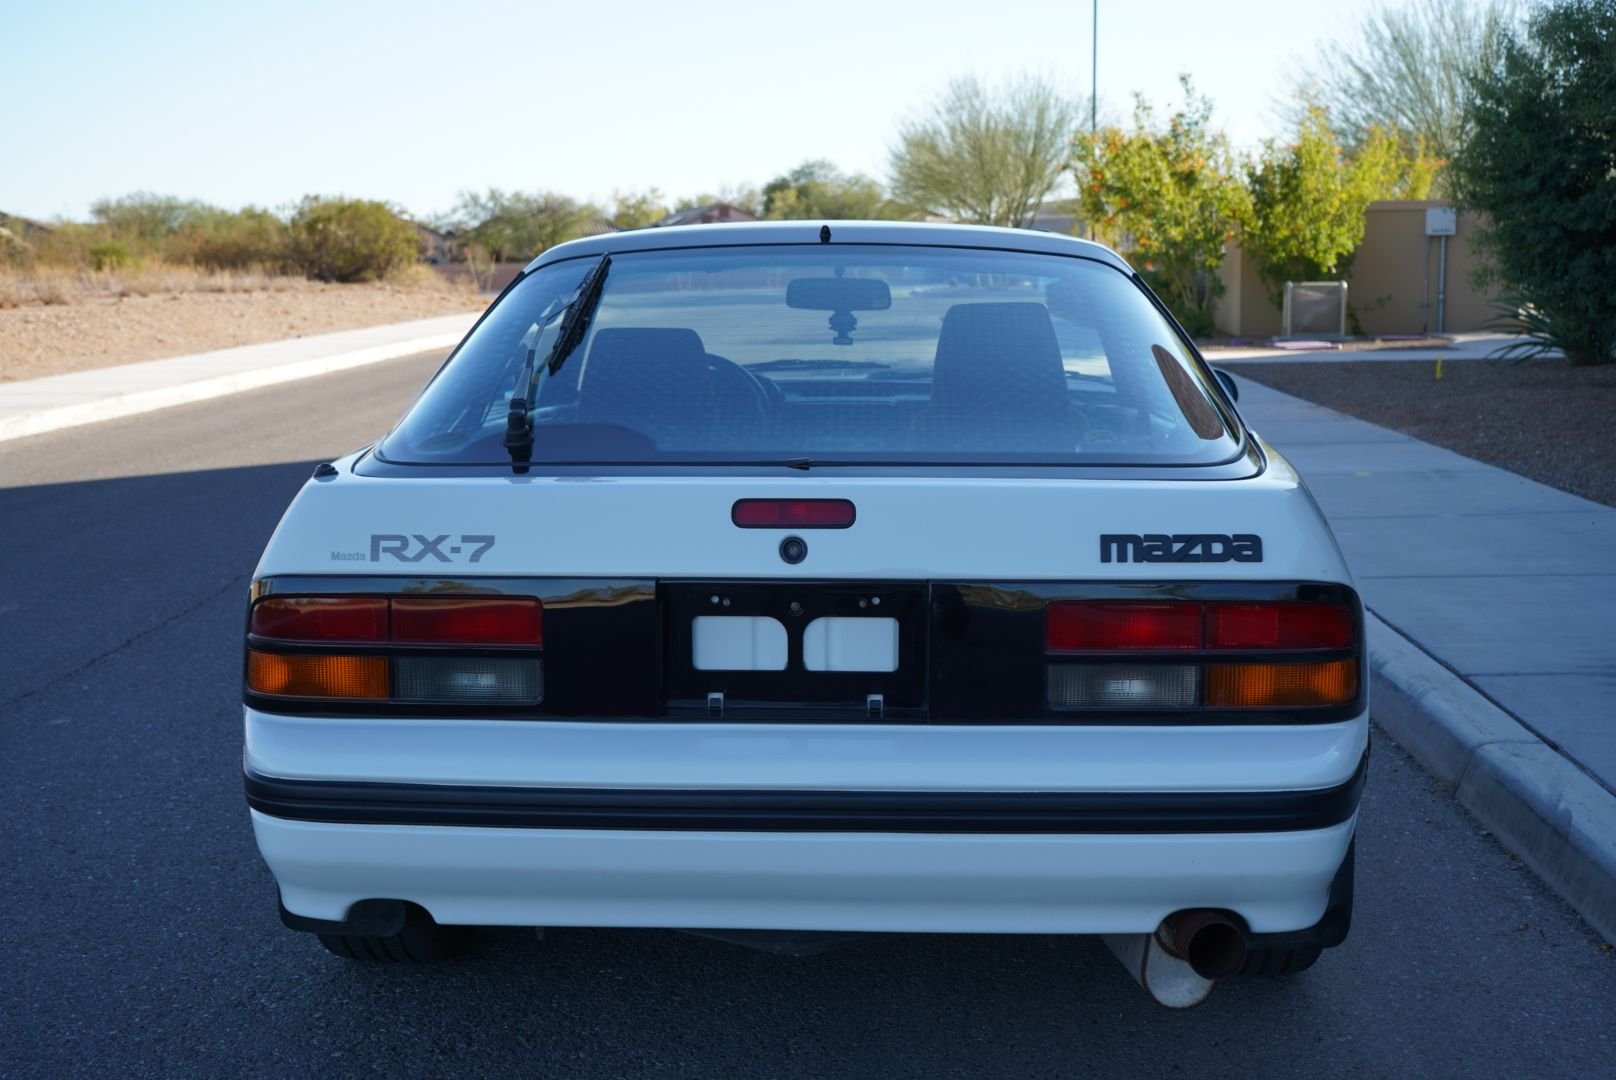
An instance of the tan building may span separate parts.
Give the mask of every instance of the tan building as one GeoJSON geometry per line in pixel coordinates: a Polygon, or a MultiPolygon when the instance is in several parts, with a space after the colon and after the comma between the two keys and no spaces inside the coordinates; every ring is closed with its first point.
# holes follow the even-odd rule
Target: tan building
{"type": "MultiPolygon", "coordinates": [[[[1431,201],[1386,201],[1372,203],[1366,213],[1366,233],[1353,261],[1348,281],[1348,301],[1364,334],[1372,336],[1479,330],[1496,312],[1488,305],[1494,294],[1475,289],[1469,279],[1477,261],[1472,242],[1476,216],[1460,211],[1454,235],[1446,237],[1444,275],[1442,239],[1426,235],[1426,210],[1445,208],[1448,204],[1431,201]],[[1439,282],[1444,286],[1439,314],[1439,282]]],[[[1218,330],[1235,337],[1264,338],[1282,334],[1281,310],[1271,302],[1251,260],[1232,241],[1219,273],[1226,288],[1215,308],[1218,330]]]]}

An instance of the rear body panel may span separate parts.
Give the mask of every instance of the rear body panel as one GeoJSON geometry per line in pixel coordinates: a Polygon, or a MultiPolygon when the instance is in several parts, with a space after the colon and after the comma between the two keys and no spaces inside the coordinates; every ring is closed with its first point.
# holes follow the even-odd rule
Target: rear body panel
{"type": "MultiPolygon", "coordinates": [[[[1000,582],[1034,595],[1043,587],[1194,591],[1297,581],[1350,585],[1350,575],[1309,494],[1282,458],[1270,452],[1262,475],[1248,480],[1151,482],[987,477],[502,477],[382,478],[354,475],[352,457],[300,493],[266,551],[256,576],[267,590],[373,575],[378,589],[475,589],[479,580],[536,579],[550,592],[594,598],[579,612],[547,599],[546,664],[588,666],[596,706],[633,716],[588,716],[588,707],[525,717],[298,715],[248,708],[245,764],[250,776],[333,784],[544,792],[933,794],[1128,795],[1326,792],[1352,782],[1368,751],[1363,713],[1323,723],[1180,724],[1156,715],[1132,724],[1064,717],[1019,724],[1013,716],[817,722],[810,711],[766,721],[681,715],[678,704],[700,705],[682,630],[712,587],[778,606],[799,582],[810,604],[829,582],[911,590],[939,582],[1000,582]],[[845,497],[858,506],[852,528],[799,531],[810,552],[797,566],[781,560],[781,530],[735,528],[729,514],[738,498],[845,497]],[[1259,535],[1262,562],[1121,562],[1100,540],[1107,534],[1259,535]],[[566,618],[623,619],[622,609],[660,596],[662,609],[620,622],[606,639],[657,669],[567,652],[566,618]]],[[[1207,906],[1236,911],[1256,933],[1301,930],[1319,920],[1356,816],[1317,828],[1230,832],[917,832],[902,826],[838,830],[510,827],[288,819],[254,810],[254,828],[290,912],[338,920],[357,900],[406,898],[445,922],[981,932],[1144,932],[1178,909],[1207,906]]],[[[928,691],[952,666],[935,640],[927,643],[928,691]]],[[[927,612],[899,612],[906,639],[927,612]]]]}
{"type": "MultiPolygon", "coordinates": [[[[362,574],[440,578],[511,575],[596,578],[953,581],[1289,581],[1352,582],[1344,560],[1314,501],[1288,462],[1270,451],[1261,476],[1232,481],[1036,479],[967,472],[952,476],[872,477],[813,472],[774,479],[746,476],[440,476],[423,467],[407,480],[356,475],[353,456],[336,463],[337,475],[305,484],[276,530],[254,576],[362,574]],[[735,528],[729,518],[737,499],[850,498],[858,508],[852,528],[802,531],[808,557],[794,565],[783,562],[778,546],[789,530],[735,528]],[[1102,545],[1102,536],[1152,537],[1260,536],[1261,561],[1203,560],[1121,561],[1121,544],[1102,545]]],[[[1185,554],[1195,556],[1210,549],[1203,542],[1185,554]]]]}

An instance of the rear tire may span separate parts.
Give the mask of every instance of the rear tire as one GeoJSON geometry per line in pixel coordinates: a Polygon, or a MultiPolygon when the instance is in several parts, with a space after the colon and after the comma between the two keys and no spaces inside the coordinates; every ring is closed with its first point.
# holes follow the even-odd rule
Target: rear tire
{"type": "Polygon", "coordinates": [[[397,934],[382,936],[317,934],[320,943],[332,954],[345,959],[371,963],[395,963],[432,962],[447,959],[463,951],[470,937],[470,928],[438,925],[424,910],[411,906],[407,910],[404,926],[397,934]]]}

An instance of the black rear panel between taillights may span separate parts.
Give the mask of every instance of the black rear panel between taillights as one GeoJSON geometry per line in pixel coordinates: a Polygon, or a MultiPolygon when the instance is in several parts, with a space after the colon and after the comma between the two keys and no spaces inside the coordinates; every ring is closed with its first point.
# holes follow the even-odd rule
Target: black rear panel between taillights
{"type": "MultiPolygon", "coordinates": [[[[245,690],[248,705],[281,713],[658,722],[967,724],[1279,724],[1336,722],[1361,715],[1364,699],[1362,608],[1352,588],[1313,582],[1121,582],[707,581],[634,579],[329,577],[272,577],[255,583],[252,597],[534,597],[543,603],[542,700],[433,703],[277,697],[245,690]],[[1049,606],[1073,602],[1161,610],[1228,611],[1231,606],[1335,605],[1350,619],[1351,641],[1298,653],[1265,648],[1191,647],[1053,651],[1045,634],[1049,606]],[[1301,683],[1324,669],[1335,673],[1337,692],[1324,704],[1266,707],[1259,698],[1239,698],[1242,674],[1296,676],[1301,683]],[[1141,687],[1158,695],[1129,703],[1141,687]],[[1218,701],[1244,701],[1243,707],[1221,707],[1218,701]]],[[[370,656],[489,657],[498,651],[476,646],[281,642],[254,635],[250,650],[288,655],[333,652],[370,656]]]]}

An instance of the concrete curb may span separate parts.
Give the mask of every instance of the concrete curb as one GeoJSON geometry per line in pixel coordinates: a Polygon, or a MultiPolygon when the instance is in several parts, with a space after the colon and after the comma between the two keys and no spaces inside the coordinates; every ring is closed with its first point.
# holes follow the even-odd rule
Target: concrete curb
{"type": "Polygon", "coordinates": [[[420,321],[420,329],[412,335],[408,331],[417,324],[407,323],[236,348],[0,385],[0,442],[199,401],[435,350],[447,350],[457,345],[476,318],[475,314],[420,321]],[[354,341],[368,336],[392,339],[353,348],[354,341]],[[452,321],[456,329],[439,329],[452,321]]]}
{"type": "Polygon", "coordinates": [[[1616,797],[1548,744],[1375,615],[1366,612],[1373,720],[1438,778],[1453,787],[1457,799],[1592,925],[1607,941],[1616,942],[1616,797]]]}

